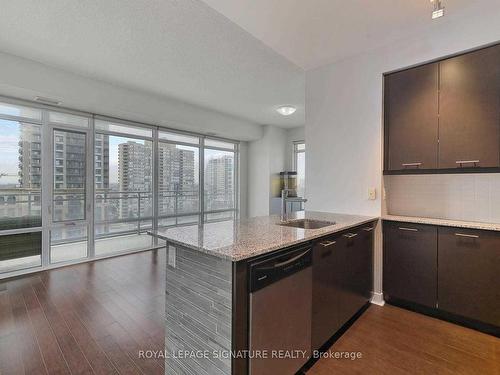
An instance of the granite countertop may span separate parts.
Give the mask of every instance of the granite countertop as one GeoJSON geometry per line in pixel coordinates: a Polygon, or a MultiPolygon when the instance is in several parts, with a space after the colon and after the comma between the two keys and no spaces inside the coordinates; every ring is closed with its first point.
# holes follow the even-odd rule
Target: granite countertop
{"type": "Polygon", "coordinates": [[[404,216],[390,215],[383,215],[382,220],[403,222],[419,224],[428,224],[433,225],[454,227],[476,229],[485,230],[500,231],[500,223],[491,223],[475,222],[455,220],[446,219],[442,219],[419,217],[404,216]]]}
{"type": "Polygon", "coordinates": [[[303,229],[277,225],[280,221],[279,215],[258,217],[241,220],[232,220],[161,229],[150,234],[178,245],[207,253],[219,257],[233,261],[237,261],[259,255],[344,230],[373,221],[378,220],[378,217],[373,217],[306,211],[292,213],[289,221],[303,218],[336,222],[332,225],[318,229],[303,229]]]}

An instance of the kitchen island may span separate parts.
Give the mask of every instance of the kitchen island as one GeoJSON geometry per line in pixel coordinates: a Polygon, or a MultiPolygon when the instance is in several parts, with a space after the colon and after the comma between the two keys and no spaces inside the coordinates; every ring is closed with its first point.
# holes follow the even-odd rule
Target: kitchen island
{"type": "MultiPolygon", "coordinates": [[[[150,234],[166,241],[167,253],[166,310],[166,373],[210,374],[248,374],[251,361],[256,369],[258,362],[250,357],[256,354],[249,344],[252,330],[250,323],[250,265],[278,254],[292,254],[308,247],[312,264],[314,244],[321,242],[321,247],[327,250],[338,241],[324,240],[336,235],[343,235],[346,241],[352,242],[357,233],[348,233],[352,229],[365,225],[363,235],[370,232],[377,218],[371,217],[315,212],[296,212],[289,217],[290,223],[302,219],[326,221],[329,225],[316,229],[305,229],[283,225],[278,216],[258,217],[250,219],[215,222],[162,229],[150,234]]],[[[309,267],[308,281],[290,287],[296,288],[307,287],[310,305],[313,298],[312,284],[313,280],[312,267],[309,267]]],[[[274,316],[277,322],[285,320],[283,316],[274,316]]],[[[293,336],[305,336],[298,330],[293,336]]],[[[311,341],[310,326],[307,339],[311,341]]],[[[310,349],[305,354],[310,355],[310,349]]]]}

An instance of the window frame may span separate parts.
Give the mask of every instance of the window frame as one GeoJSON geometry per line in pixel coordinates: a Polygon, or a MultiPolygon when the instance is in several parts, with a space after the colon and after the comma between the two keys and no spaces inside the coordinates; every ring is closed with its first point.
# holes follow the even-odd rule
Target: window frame
{"type": "MultiPolygon", "coordinates": [[[[292,170],[296,172],[297,172],[298,158],[299,154],[304,154],[304,158],[305,156],[307,147],[306,146],[306,142],[303,140],[296,140],[298,141],[293,141],[293,149],[292,166],[292,170]],[[304,146],[303,149],[299,149],[300,144],[304,146]]],[[[305,169],[304,171],[304,182],[305,180],[305,169]]],[[[305,185],[303,189],[305,196],[305,185]]],[[[297,176],[297,185],[298,183],[298,174],[297,176]]]]}
{"type": "MultiPolygon", "coordinates": [[[[199,222],[208,222],[226,220],[239,217],[240,211],[240,142],[236,140],[172,128],[168,126],[148,124],[70,109],[58,106],[5,97],[0,95],[0,102],[9,105],[26,107],[41,113],[40,119],[23,117],[6,114],[0,114],[0,118],[9,121],[16,121],[41,126],[41,150],[42,159],[39,166],[46,170],[57,166],[54,156],[54,149],[49,141],[53,136],[50,132],[51,127],[71,131],[87,131],[89,135],[85,146],[86,152],[86,169],[91,171],[87,176],[87,191],[92,197],[86,204],[88,212],[88,254],[87,258],[54,263],[50,263],[50,228],[48,218],[52,213],[47,213],[49,205],[53,211],[52,198],[49,193],[54,187],[48,190],[48,185],[54,184],[54,179],[42,175],[40,185],[40,198],[42,209],[42,226],[0,231],[1,236],[22,233],[42,232],[42,246],[41,265],[31,268],[20,268],[12,271],[0,272],[0,279],[63,266],[70,264],[75,264],[148,249],[118,251],[108,255],[96,256],[95,252],[94,217],[96,209],[95,204],[95,195],[96,184],[95,171],[96,167],[95,140],[96,134],[104,134],[152,141],[153,149],[152,153],[153,209],[152,218],[153,230],[157,230],[160,218],[158,208],[158,147],[160,142],[198,147],[199,151],[199,209],[197,213],[188,213],[175,216],[175,226],[192,225],[193,223],[182,223],[182,218],[189,216],[198,216],[199,222]],[[212,210],[205,210],[205,186],[204,182],[205,168],[205,149],[211,149],[231,152],[234,156],[233,178],[234,192],[233,207],[228,209],[212,210]],[[96,129],[95,125],[96,121],[105,121],[140,128],[146,128],[151,130],[151,137],[146,137],[130,134],[96,129]],[[77,122],[50,121],[50,113],[68,114],[70,116],[80,116],[88,118],[88,127],[77,122]],[[159,133],[163,131],[200,139],[198,144],[178,142],[166,139],[160,139],[159,133]],[[231,147],[223,147],[205,146],[205,140],[213,140],[217,142],[229,143],[231,147]],[[226,217],[207,220],[207,214],[216,214],[226,212],[231,213],[226,217]]],[[[163,245],[155,236],[152,249],[163,245]]],[[[101,168],[103,168],[103,160],[100,160],[101,168]]]]}

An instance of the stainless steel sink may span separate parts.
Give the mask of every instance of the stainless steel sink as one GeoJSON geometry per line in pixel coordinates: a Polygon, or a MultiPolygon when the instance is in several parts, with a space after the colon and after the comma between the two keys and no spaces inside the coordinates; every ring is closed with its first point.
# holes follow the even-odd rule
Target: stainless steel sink
{"type": "Polygon", "coordinates": [[[292,220],[278,223],[278,225],[298,228],[307,229],[317,229],[337,224],[334,222],[325,221],[309,219],[298,219],[296,220],[292,220]]]}

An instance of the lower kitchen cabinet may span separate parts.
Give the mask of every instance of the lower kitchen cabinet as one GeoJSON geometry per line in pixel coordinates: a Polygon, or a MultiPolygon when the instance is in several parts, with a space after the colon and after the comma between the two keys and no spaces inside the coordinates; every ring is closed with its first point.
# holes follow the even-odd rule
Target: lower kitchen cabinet
{"type": "Polygon", "coordinates": [[[319,240],[314,244],[313,255],[313,302],[312,325],[312,349],[317,350],[324,344],[359,310],[369,301],[371,295],[373,275],[372,267],[373,263],[373,222],[341,234],[319,240]]]}
{"type": "Polygon", "coordinates": [[[438,291],[439,309],[457,315],[500,327],[500,233],[496,232],[465,229],[439,227],[439,256],[438,291]]]}
{"type": "Polygon", "coordinates": [[[496,335],[500,335],[500,232],[492,231],[385,221],[383,225],[384,258],[383,281],[384,296],[387,301],[406,306],[410,305],[417,310],[434,315],[496,335]]]}
{"type": "Polygon", "coordinates": [[[383,277],[383,283],[384,297],[389,300],[395,298],[434,308],[437,303],[437,226],[391,222],[383,222],[383,250],[384,254],[383,277]]]}

